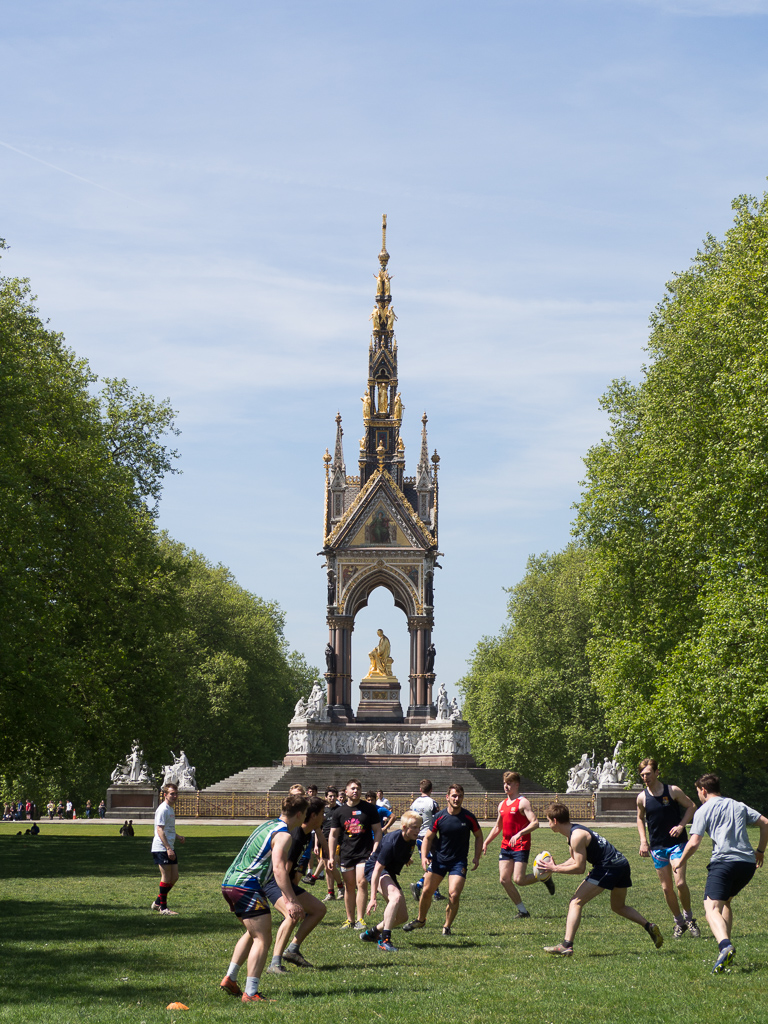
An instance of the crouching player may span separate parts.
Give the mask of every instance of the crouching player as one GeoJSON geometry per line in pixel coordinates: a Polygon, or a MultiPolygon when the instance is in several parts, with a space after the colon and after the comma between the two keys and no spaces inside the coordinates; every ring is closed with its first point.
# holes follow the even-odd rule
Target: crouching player
{"type": "Polygon", "coordinates": [[[548,824],[553,831],[562,835],[568,840],[571,857],[559,865],[552,863],[551,869],[554,873],[571,874],[584,874],[588,862],[592,868],[586,879],[580,884],[570,902],[567,916],[564,940],[556,946],[544,947],[546,952],[562,956],[572,956],[574,937],[579,926],[584,905],[608,889],[610,893],[610,904],[612,912],[642,926],[648,933],[658,949],[663,945],[663,937],[658,926],[649,922],[636,910],[626,904],[627,889],[632,885],[630,867],[627,858],[602,836],[581,824],[571,823],[568,806],[554,802],[547,810],[548,824]]]}
{"type": "Polygon", "coordinates": [[[245,930],[235,947],[228,970],[220,985],[222,990],[235,996],[241,996],[243,1002],[265,1001],[257,990],[271,941],[271,912],[265,889],[274,880],[281,891],[287,913],[295,922],[304,918],[304,910],[295,898],[287,867],[287,857],[291,842],[291,831],[299,826],[305,817],[309,802],[303,795],[290,795],[284,799],[280,818],[266,821],[255,829],[226,873],[222,883],[222,894],[245,930]],[[238,970],[248,958],[246,989],[244,994],[237,983],[238,970]]]}
{"type": "Polygon", "coordinates": [[[372,853],[365,865],[365,877],[371,887],[371,897],[366,910],[366,917],[377,910],[377,897],[380,892],[386,901],[383,919],[378,925],[368,927],[359,935],[362,941],[377,941],[379,950],[395,953],[396,949],[391,941],[391,930],[407,921],[408,915],[405,898],[401,889],[398,877],[404,866],[410,862],[422,822],[421,815],[412,811],[406,811],[402,816],[400,829],[385,835],[376,852],[372,853]]]}
{"type": "Polygon", "coordinates": [[[291,842],[287,856],[287,868],[293,889],[294,898],[302,907],[304,914],[294,940],[285,948],[297,922],[288,912],[283,893],[274,878],[265,885],[265,891],[270,901],[283,915],[284,919],[278,930],[273,950],[273,955],[266,973],[277,974],[287,973],[283,960],[300,967],[309,968],[313,966],[300,951],[301,944],[326,915],[326,908],[320,900],[300,887],[299,882],[302,876],[305,854],[312,850],[316,837],[322,854],[327,859],[328,849],[321,831],[325,805],[321,797],[310,797],[304,823],[291,832],[291,842]]]}

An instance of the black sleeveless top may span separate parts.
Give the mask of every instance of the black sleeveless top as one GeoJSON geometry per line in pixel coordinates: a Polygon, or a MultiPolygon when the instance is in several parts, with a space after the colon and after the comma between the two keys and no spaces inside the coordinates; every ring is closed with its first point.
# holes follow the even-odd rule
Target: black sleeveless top
{"type": "Polygon", "coordinates": [[[685,829],[678,838],[670,836],[670,829],[679,824],[682,814],[680,806],[670,794],[668,784],[664,784],[662,794],[658,797],[653,796],[646,787],[645,792],[645,807],[650,849],[668,848],[680,844],[686,844],[688,838],[685,829]]]}

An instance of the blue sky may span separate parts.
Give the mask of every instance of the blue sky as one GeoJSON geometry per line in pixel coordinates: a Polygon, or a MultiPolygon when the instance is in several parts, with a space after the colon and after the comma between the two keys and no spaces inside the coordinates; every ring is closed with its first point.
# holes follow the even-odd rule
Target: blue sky
{"type": "MultiPolygon", "coordinates": [[[[37,2],[4,5],[0,43],[0,233],[13,246],[1,261],[4,273],[30,277],[43,314],[101,376],[120,376],[178,408],[182,475],[167,480],[159,522],[172,536],[231,568],[243,587],[283,605],[290,644],[320,666],[325,639],[325,575],[321,567],[324,449],[333,445],[336,411],[342,413],[349,473],[358,439],[381,215],[387,212],[408,473],[416,468],[422,411],[428,412],[430,445],[441,455],[441,573],[435,584],[437,672],[452,694],[476,642],[505,621],[506,588],[521,579],[528,555],[566,545],[586,452],[606,428],[597,400],[613,377],[640,378],[648,317],[672,274],[686,266],[706,233],[727,230],[734,195],[763,192],[768,162],[768,1],[577,0],[525,2],[280,2],[37,2]]],[[[396,672],[407,681],[406,621],[382,590],[357,618],[353,644],[358,679],[379,625],[390,635],[396,672]]]]}

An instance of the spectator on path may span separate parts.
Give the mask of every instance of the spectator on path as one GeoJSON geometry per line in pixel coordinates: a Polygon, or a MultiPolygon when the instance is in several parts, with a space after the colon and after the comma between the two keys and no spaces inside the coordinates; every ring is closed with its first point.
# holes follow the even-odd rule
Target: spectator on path
{"type": "Polygon", "coordinates": [[[98,812],[101,819],[105,819],[106,810],[106,806],[105,801],[106,800],[102,799],[98,807],[98,812]]]}
{"type": "Polygon", "coordinates": [[[86,801],[85,814],[86,819],[90,819],[91,816],[92,806],[91,800],[90,799],[86,801]]]}
{"type": "Polygon", "coordinates": [[[66,802],[66,816],[69,820],[73,817],[74,813],[74,804],[69,798],[66,802]]]}
{"type": "Polygon", "coordinates": [[[55,811],[55,805],[53,801],[49,800],[47,804],[47,809],[50,820],[53,820],[54,815],[55,811]]]}
{"type": "Polygon", "coordinates": [[[63,820],[65,809],[62,800],[59,800],[56,808],[56,812],[59,820],[63,820]]]}
{"type": "Polygon", "coordinates": [[[735,951],[731,939],[733,919],[731,901],[751,880],[757,867],[762,867],[768,838],[768,818],[744,803],[722,796],[719,776],[706,773],[696,781],[697,794],[701,805],[695,812],[690,828],[691,835],[679,860],[671,862],[677,873],[697,850],[705,833],[712,839],[712,854],[705,888],[704,903],[707,921],[720,948],[712,973],[721,973],[733,962],[735,951]],[[758,824],[760,832],[758,847],[754,850],[750,842],[747,829],[747,824],[758,824]]]}

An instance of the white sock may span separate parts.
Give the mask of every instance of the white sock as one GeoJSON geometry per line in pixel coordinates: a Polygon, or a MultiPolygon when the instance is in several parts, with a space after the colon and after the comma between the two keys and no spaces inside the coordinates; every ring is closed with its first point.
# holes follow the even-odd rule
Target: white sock
{"type": "Polygon", "coordinates": [[[259,983],[260,978],[247,976],[245,993],[250,996],[252,996],[258,993],[259,983]]]}
{"type": "Polygon", "coordinates": [[[241,966],[232,960],[227,971],[227,976],[233,980],[237,979],[238,972],[241,966]]]}

